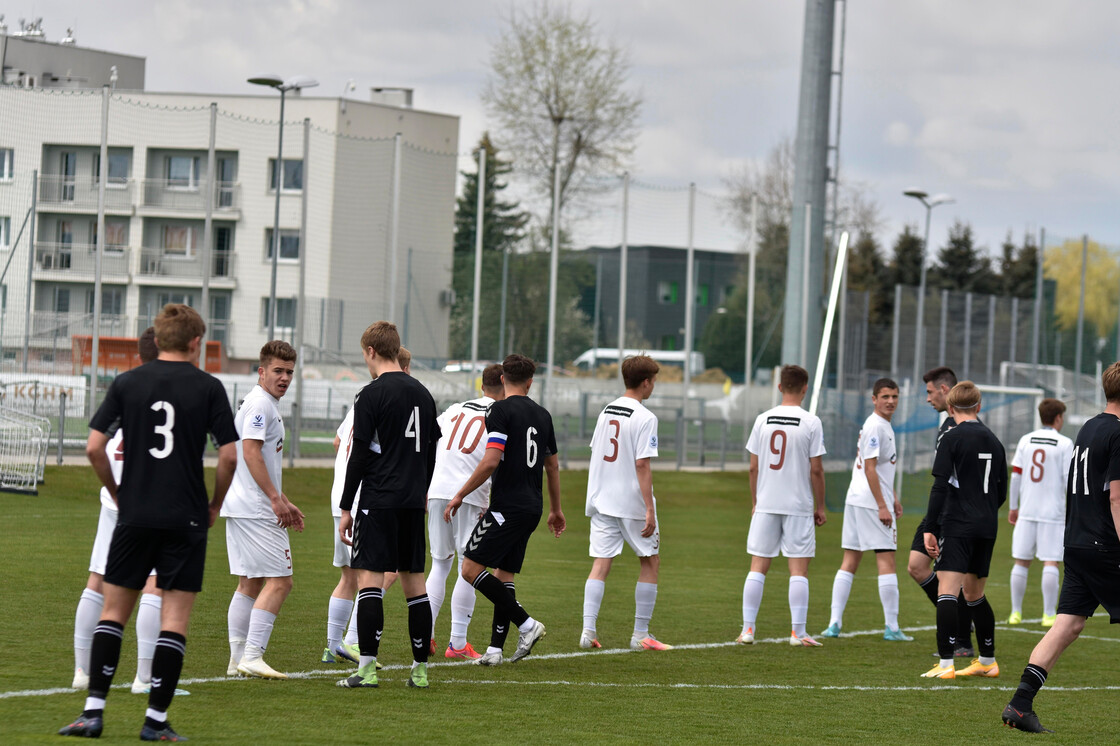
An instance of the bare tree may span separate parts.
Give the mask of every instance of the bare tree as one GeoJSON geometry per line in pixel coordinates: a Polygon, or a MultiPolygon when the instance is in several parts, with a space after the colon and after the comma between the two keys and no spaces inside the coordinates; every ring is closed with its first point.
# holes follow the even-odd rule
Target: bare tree
{"type": "Polygon", "coordinates": [[[624,170],[634,149],[641,96],[624,88],[630,67],[627,51],[607,40],[601,40],[590,15],[575,16],[569,6],[555,7],[543,0],[528,10],[512,10],[503,32],[491,50],[490,73],[482,94],[483,105],[515,157],[516,168],[532,178],[536,191],[553,202],[556,170],[560,173],[559,203],[561,208],[575,195],[588,189],[593,176],[624,170]]]}

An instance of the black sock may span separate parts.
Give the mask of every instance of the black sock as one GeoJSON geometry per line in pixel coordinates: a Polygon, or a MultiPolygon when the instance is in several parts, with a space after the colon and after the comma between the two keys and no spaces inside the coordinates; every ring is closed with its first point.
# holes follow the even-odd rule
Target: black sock
{"type": "Polygon", "coordinates": [[[96,626],[92,640],[90,656],[90,671],[89,696],[103,699],[107,697],[119,661],[124,627],[119,623],[102,619],[96,626]]]}
{"type": "Polygon", "coordinates": [[[171,703],[181,673],[185,651],[185,637],[175,632],[162,630],[157,641],[152,661],[152,675],[148,707],[160,712],[166,712],[171,703]]]}
{"type": "Polygon", "coordinates": [[[426,663],[429,657],[432,626],[431,606],[427,594],[406,599],[408,610],[408,623],[414,661],[421,663],[426,663]]]}
{"type": "Polygon", "coordinates": [[[984,595],[978,600],[972,601],[967,604],[972,619],[975,623],[978,652],[980,656],[989,657],[994,657],[994,635],[995,623],[994,612],[984,595]]]}
{"type": "Polygon", "coordinates": [[[948,660],[953,658],[955,648],[958,643],[955,637],[957,633],[957,597],[946,594],[938,597],[936,620],[937,624],[937,638],[939,655],[941,659],[948,660]]]}
{"type": "Polygon", "coordinates": [[[958,603],[958,626],[956,634],[957,646],[962,647],[973,648],[972,641],[972,610],[965,599],[962,588],[957,597],[958,603]]]}
{"type": "Polygon", "coordinates": [[[936,607],[938,594],[938,578],[936,572],[931,572],[930,577],[918,584],[926,594],[932,604],[936,607]]]}
{"type": "Polygon", "coordinates": [[[1028,664],[1024,670],[1018,687],[1009,704],[1016,709],[1022,712],[1032,711],[1033,707],[1033,699],[1045,682],[1047,677],[1047,671],[1040,666],[1033,664],[1028,664]]]}
{"type": "Polygon", "coordinates": [[[358,610],[357,616],[360,655],[377,657],[379,647],[379,643],[384,623],[383,590],[377,587],[367,587],[359,590],[357,597],[358,610]]]}
{"type": "MultiPolygon", "coordinates": [[[[509,631],[509,626],[510,620],[503,607],[495,605],[492,623],[492,634],[490,647],[499,648],[503,648],[509,631]]],[[[515,584],[512,582],[503,584],[513,598],[516,599],[516,595],[515,584]]]]}
{"type": "Polygon", "coordinates": [[[483,569],[472,585],[482,593],[496,606],[495,621],[495,627],[499,620],[498,611],[511,622],[518,626],[526,621],[529,616],[517,602],[514,594],[509,587],[483,569]]]}

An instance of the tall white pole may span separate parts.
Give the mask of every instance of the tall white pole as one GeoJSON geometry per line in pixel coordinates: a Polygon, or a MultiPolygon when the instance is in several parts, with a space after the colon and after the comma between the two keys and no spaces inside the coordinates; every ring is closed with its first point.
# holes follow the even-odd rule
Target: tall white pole
{"type": "Polygon", "coordinates": [[[620,246],[618,337],[617,347],[618,351],[619,375],[621,379],[621,363],[624,356],[628,281],[628,213],[630,178],[629,172],[625,172],[623,176],[622,193],[622,232],[620,246]]]}
{"type": "MultiPolygon", "coordinates": [[[[758,210],[758,203],[757,194],[752,194],[750,203],[751,219],[750,237],[748,244],[748,294],[746,312],[746,323],[744,391],[744,442],[748,436],[751,412],[750,408],[753,385],[753,333],[755,304],[756,258],[758,250],[758,232],[757,228],[758,210]]],[[[744,458],[750,458],[744,448],[744,458]]]]}
{"type": "Polygon", "coordinates": [[[97,233],[95,251],[94,299],[90,382],[89,411],[91,416],[97,405],[100,331],[102,311],[102,268],[105,240],[105,205],[106,183],[108,175],[108,150],[107,139],[110,90],[110,86],[102,86],[102,106],[98,193],[97,204],[97,233]]]}
{"type": "Polygon", "coordinates": [[[685,408],[687,408],[691,378],[691,368],[693,345],[693,333],[695,300],[694,233],[696,184],[691,182],[689,186],[687,247],[686,254],[685,329],[684,341],[685,345],[685,357],[682,394],[685,408]]]}
{"type": "Polygon", "coordinates": [[[802,294],[801,299],[802,303],[800,325],[800,351],[798,363],[802,365],[808,365],[808,325],[809,307],[810,273],[809,268],[811,259],[812,243],[812,203],[806,203],[804,215],[804,237],[802,271],[802,294]]]}
{"type": "Polygon", "coordinates": [[[399,132],[394,135],[394,150],[392,180],[392,200],[390,222],[389,251],[390,255],[389,282],[389,302],[387,320],[394,321],[396,312],[396,297],[398,258],[399,225],[401,170],[401,152],[402,136],[399,132]]]}
{"type": "Polygon", "coordinates": [[[482,273],[485,199],[487,157],[485,148],[478,148],[478,167],[476,221],[475,259],[473,282],[472,320],[471,335],[471,363],[468,376],[469,390],[473,392],[478,353],[480,313],[481,273],[482,273]]]}
{"type": "Polygon", "coordinates": [[[558,277],[560,205],[560,196],[561,174],[560,169],[557,164],[554,170],[554,181],[552,215],[552,229],[550,267],[546,368],[544,399],[544,407],[550,410],[553,397],[553,375],[556,328],[556,309],[558,289],[558,277]]]}
{"type": "Polygon", "coordinates": [[[836,307],[843,275],[845,269],[848,243],[848,232],[844,230],[841,234],[837,253],[833,279],[831,287],[822,339],[817,362],[809,409],[811,414],[816,414],[823,380],[831,335],[832,324],[835,317],[836,307]]]}
{"type": "Polygon", "coordinates": [[[29,233],[29,249],[26,273],[26,285],[24,331],[22,354],[22,372],[25,374],[29,372],[30,337],[32,306],[33,274],[36,253],[35,244],[37,217],[38,183],[39,170],[33,170],[32,181],[31,207],[29,233]]]}
{"type": "Polygon", "coordinates": [[[285,89],[280,86],[280,114],[278,144],[275,172],[275,191],[272,254],[270,272],[270,290],[268,336],[268,341],[274,340],[277,320],[277,279],[278,257],[280,250],[280,200],[283,184],[283,140],[285,97],[285,89]]]}
{"type": "Polygon", "coordinates": [[[209,331],[213,321],[210,315],[210,279],[213,268],[213,211],[218,185],[216,179],[216,129],[217,103],[213,101],[210,105],[210,121],[206,176],[207,194],[205,200],[204,233],[202,251],[200,261],[202,271],[201,314],[209,322],[201,340],[201,359],[200,366],[205,371],[206,359],[206,342],[211,335],[209,331]]]}
{"type": "MultiPolygon", "coordinates": [[[[311,125],[310,117],[303,120],[303,146],[302,150],[303,170],[303,187],[301,193],[301,208],[299,242],[299,267],[298,290],[296,308],[295,346],[299,357],[297,365],[305,363],[304,340],[306,261],[308,250],[308,236],[307,223],[309,192],[309,145],[311,125]]],[[[304,415],[304,388],[302,371],[294,377],[296,388],[296,436],[293,440],[293,446],[290,450],[290,460],[300,456],[300,437],[302,430],[304,415]]]]}

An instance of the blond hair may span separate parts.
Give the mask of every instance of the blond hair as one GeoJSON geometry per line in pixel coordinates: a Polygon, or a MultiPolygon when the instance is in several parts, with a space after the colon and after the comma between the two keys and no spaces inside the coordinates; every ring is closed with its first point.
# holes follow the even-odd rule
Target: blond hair
{"type": "Polygon", "coordinates": [[[947,402],[949,406],[956,410],[966,411],[976,409],[981,401],[981,393],[974,383],[966,380],[958,383],[952,387],[947,396],[947,402]]]}

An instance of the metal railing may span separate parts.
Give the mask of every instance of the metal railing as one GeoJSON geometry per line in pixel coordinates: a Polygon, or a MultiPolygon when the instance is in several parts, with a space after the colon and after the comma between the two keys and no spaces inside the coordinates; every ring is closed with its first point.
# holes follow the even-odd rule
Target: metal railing
{"type": "MultiPolygon", "coordinates": [[[[68,271],[83,275],[80,279],[85,280],[95,272],[96,247],[88,244],[68,244],[36,242],[35,255],[36,269],[43,271],[68,271]]],[[[106,247],[102,258],[102,271],[104,275],[125,276],[129,275],[131,250],[123,247],[106,247]]]]}
{"type": "MultiPolygon", "coordinates": [[[[206,208],[208,181],[203,179],[193,183],[186,180],[152,179],[143,179],[143,206],[178,211],[203,212],[206,208]]],[[[217,213],[240,209],[240,184],[232,182],[215,182],[214,209],[217,213]]]]}
{"type": "MultiPolygon", "coordinates": [[[[96,210],[98,205],[98,181],[92,177],[55,175],[47,174],[39,177],[39,200],[42,207],[63,206],[86,210],[96,210]]],[[[106,184],[105,199],[105,209],[111,211],[130,211],[133,204],[133,180],[111,180],[106,184]]]]}
{"type": "MultiPolygon", "coordinates": [[[[164,249],[141,248],[139,275],[146,277],[159,276],[202,280],[202,260],[197,250],[193,250],[189,253],[164,249]]],[[[211,261],[210,278],[233,278],[235,253],[227,251],[214,251],[211,261]]]]}

